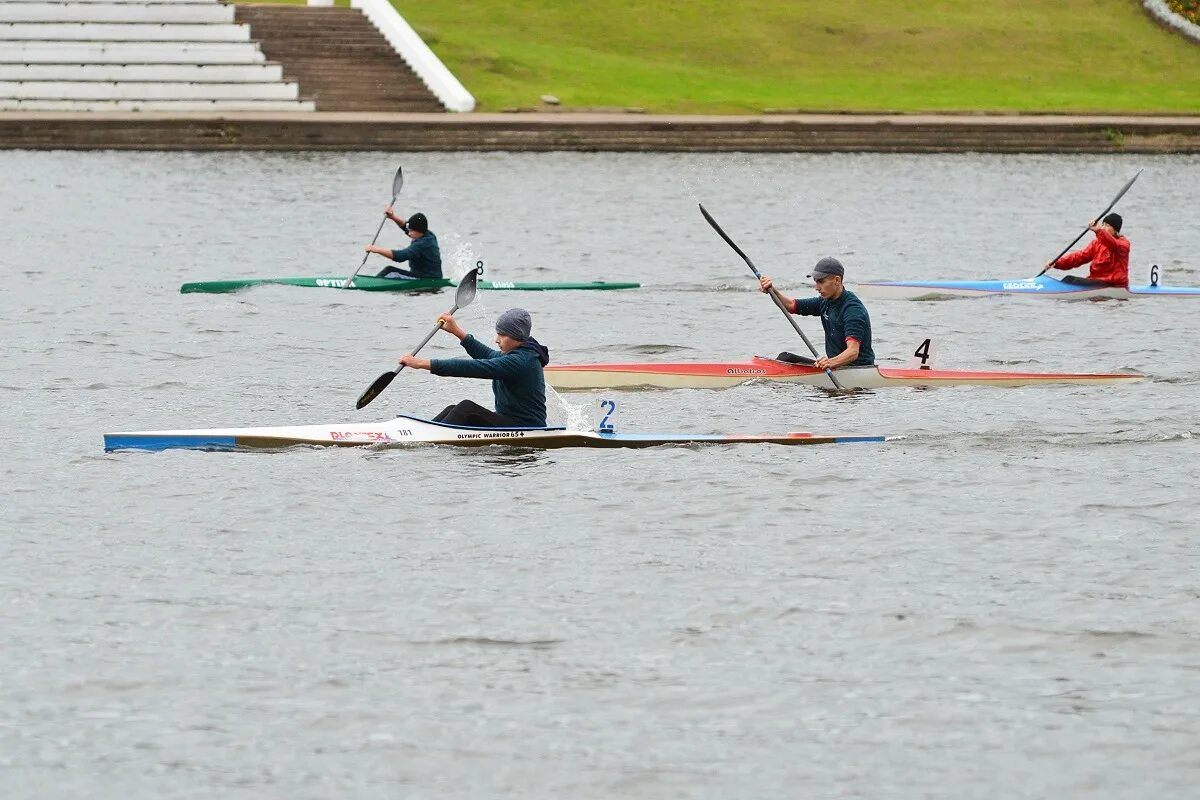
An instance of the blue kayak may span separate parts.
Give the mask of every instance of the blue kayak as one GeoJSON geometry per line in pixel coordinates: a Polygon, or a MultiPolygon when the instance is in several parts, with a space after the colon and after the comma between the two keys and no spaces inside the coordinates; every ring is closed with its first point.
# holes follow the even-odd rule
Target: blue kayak
{"type": "Polygon", "coordinates": [[[1034,278],[969,281],[936,280],[932,281],[874,281],[860,282],[851,287],[856,294],[864,298],[918,300],[995,295],[1015,295],[1078,299],[1097,298],[1110,298],[1129,299],[1149,297],[1200,297],[1200,288],[1166,286],[1155,284],[1125,287],[1081,285],[1062,281],[1045,275],[1034,278]]]}

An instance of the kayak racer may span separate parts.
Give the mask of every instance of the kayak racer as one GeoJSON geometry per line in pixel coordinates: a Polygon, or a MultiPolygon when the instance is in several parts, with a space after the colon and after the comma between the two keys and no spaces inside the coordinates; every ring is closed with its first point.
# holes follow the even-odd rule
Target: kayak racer
{"type": "Polygon", "coordinates": [[[545,382],[543,368],[549,361],[549,350],[531,336],[532,321],[529,312],[520,308],[513,308],[502,313],[497,320],[495,341],[501,350],[493,350],[467,333],[449,313],[438,317],[444,330],[459,339],[470,358],[446,359],[422,359],[407,353],[399,362],[410,368],[429,370],[433,375],[491,379],[496,407],[495,412],[467,399],[446,407],[432,421],[465,426],[506,428],[546,426],[545,382]]]}
{"type": "Polygon", "coordinates": [[[1068,275],[1061,280],[1065,283],[1084,286],[1113,286],[1128,289],[1128,265],[1131,246],[1129,240],[1120,234],[1123,220],[1118,213],[1110,213],[1101,220],[1095,220],[1086,227],[1095,234],[1095,239],[1085,248],[1065,255],[1046,264],[1046,269],[1070,270],[1085,264],[1091,263],[1089,276],[1085,278],[1068,275]]]}
{"type": "Polygon", "coordinates": [[[376,278],[443,278],[440,250],[436,235],[429,230],[427,217],[418,211],[406,220],[396,215],[392,206],[385,208],[385,216],[401,227],[412,241],[408,247],[401,249],[392,249],[372,244],[366,246],[365,251],[387,257],[396,262],[409,262],[411,269],[406,270],[390,265],[377,274],[376,278]]]}
{"type": "MultiPolygon", "coordinates": [[[[871,340],[871,325],[868,312],[861,300],[844,286],[844,267],[836,258],[826,257],[819,260],[809,275],[819,296],[801,300],[790,298],[780,293],[780,298],[787,310],[796,315],[820,316],[825,334],[825,356],[814,360],[788,353],[781,353],[778,360],[811,364],[821,369],[834,369],[844,366],[869,366],[875,363],[871,340]]],[[[761,291],[769,293],[773,285],[772,279],[765,275],[760,278],[761,291]]]]}

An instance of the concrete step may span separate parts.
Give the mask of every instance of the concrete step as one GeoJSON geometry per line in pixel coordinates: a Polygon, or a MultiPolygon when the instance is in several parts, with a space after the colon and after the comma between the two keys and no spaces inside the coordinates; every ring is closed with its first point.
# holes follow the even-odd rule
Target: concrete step
{"type": "Polygon", "coordinates": [[[194,42],[136,42],[32,41],[0,42],[0,63],[32,64],[37,63],[102,63],[125,64],[154,63],[228,64],[237,63],[253,64],[265,62],[265,57],[257,44],[251,41],[198,43],[194,42]]]}
{"type": "Polygon", "coordinates": [[[145,23],[0,23],[0,41],[53,40],[92,41],[172,41],[183,42],[216,41],[250,41],[249,27],[235,24],[145,23]]]}
{"type": "Polygon", "coordinates": [[[380,32],[358,9],[257,5],[237,5],[235,20],[248,25],[268,58],[283,64],[285,77],[299,81],[302,93],[315,98],[319,111],[350,111],[433,112],[444,111],[444,107],[390,45],[380,32]]]}
{"type": "Polygon", "coordinates": [[[202,2],[145,3],[59,2],[22,2],[18,3],[0,2],[0,22],[166,22],[189,23],[231,23],[234,19],[234,7],[226,5],[202,2]]]}
{"type": "Polygon", "coordinates": [[[253,83],[148,82],[142,81],[108,82],[103,81],[0,81],[0,97],[18,100],[286,100],[299,99],[298,84],[283,82],[253,83]]]}
{"type": "Polygon", "coordinates": [[[262,100],[245,99],[235,100],[74,100],[26,100],[0,97],[0,111],[237,111],[315,111],[315,106],[312,101],[262,100]]]}
{"type": "Polygon", "coordinates": [[[281,81],[283,77],[281,65],[274,63],[250,64],[107,64],[87,63],[65,64],[12,64],[0,63],[0,81],[106,81],[224,83],[281,81]]]}
{"type": "Polygon", "coordinates": [[[375,26],[365,17],[359,16],[326,21],[312,20],[301,20],[293,22],[282,22],[266,18],[259,18],[251,17],[238,13],[236,17],[238,21],[263,27],[282,34],[306,35],[314,30],[325,31],[356,32],[367,30],[375,30],[375,26]]]}

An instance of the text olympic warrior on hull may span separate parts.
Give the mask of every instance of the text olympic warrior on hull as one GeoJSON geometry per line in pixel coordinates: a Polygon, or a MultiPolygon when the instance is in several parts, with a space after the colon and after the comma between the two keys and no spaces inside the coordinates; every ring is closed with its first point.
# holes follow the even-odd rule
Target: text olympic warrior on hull
{"type": "MultiPolygon", "coordinates": [[[[856,295],[844,287],[844,267],[836,258],[826,257],[819,260],[809,275],[819,296],[802,300],[790,298],[780,293],[780,298],[787,310],[796,315],[820,316],[825,334],[825,356],[815,360],[785,352],[779,354],[778,359],[794,363],[812,364],[821,369],[834,369],[844,366],[869,366],[875,363],[871,340],[871,323],[866,307],[856,295]]],[[[770,276],[761,276],[760,283],[762,292],[769,293],[773,285],[770,276]]]]}
{"type": "Polygon", "coordinates": [[[396,215],[392,206],[388,206],[384,213],[387,218],[395,222],[408,236],[412,241],[408,247],[401,249],[392,249],[372,244],[365,247],[366,252],[384,256],[396,262],[409,262],[411,269],[407,270],[390,265],[378,273],[375,277],[402,279],[443,278],[442,265],[439,245],[435,234],[429,230],[427,217],[422,213],[415,213],[406,220],[396,215]]]}
{"type": "Polygon", "coordinates": [[[1069,270],[1090,262],[1090,272],[1087,278],[1068,275],[1062,279],[1064,283],[1085,286],[1128,288],[1128,268],[1131,245],[1129,240],[1120,233],[1123,221],[1118,213],[1110,213],[1101,220],[1094,220],[1087,227],[1095,234],[1095,239],[1083,249],[1069,253],[1045,265],[1047,269],[1069,270]]]}
{"type": "Polygon", "coordinates": [[[451,314],[443,314],[438,317],[444,330],[458,338],[471,358],[445,359],[423,359],[406,353],[399,362],[409,368],[424,369],[441,376],[491,379],[496,407],[494,412],[467,399],[446,407],[432,421],[466,426],[506,428],[546,426],[545,382],[543,368],[549,361],[549,350],[531,337],[532,320],[529,313],[520,307],[503,312],[496,321],[496,342],[500,350],[493,350],[464,331],[451,314]]]}

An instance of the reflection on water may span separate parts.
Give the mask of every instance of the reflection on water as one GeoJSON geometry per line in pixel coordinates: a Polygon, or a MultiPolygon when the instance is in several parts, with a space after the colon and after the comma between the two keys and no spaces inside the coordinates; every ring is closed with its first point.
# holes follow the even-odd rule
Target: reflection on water
{"type": "Polygon", "coordinates": [[[466,461],[473,467],[479,467],[492,474],[504,477],[521,477],[532,469],[552,464],[552,457],[549,451],[545,450],[517,448],[499,445],[489,445],[476,448],[444,448],[447,454],[457,462],[466,461]]]}

